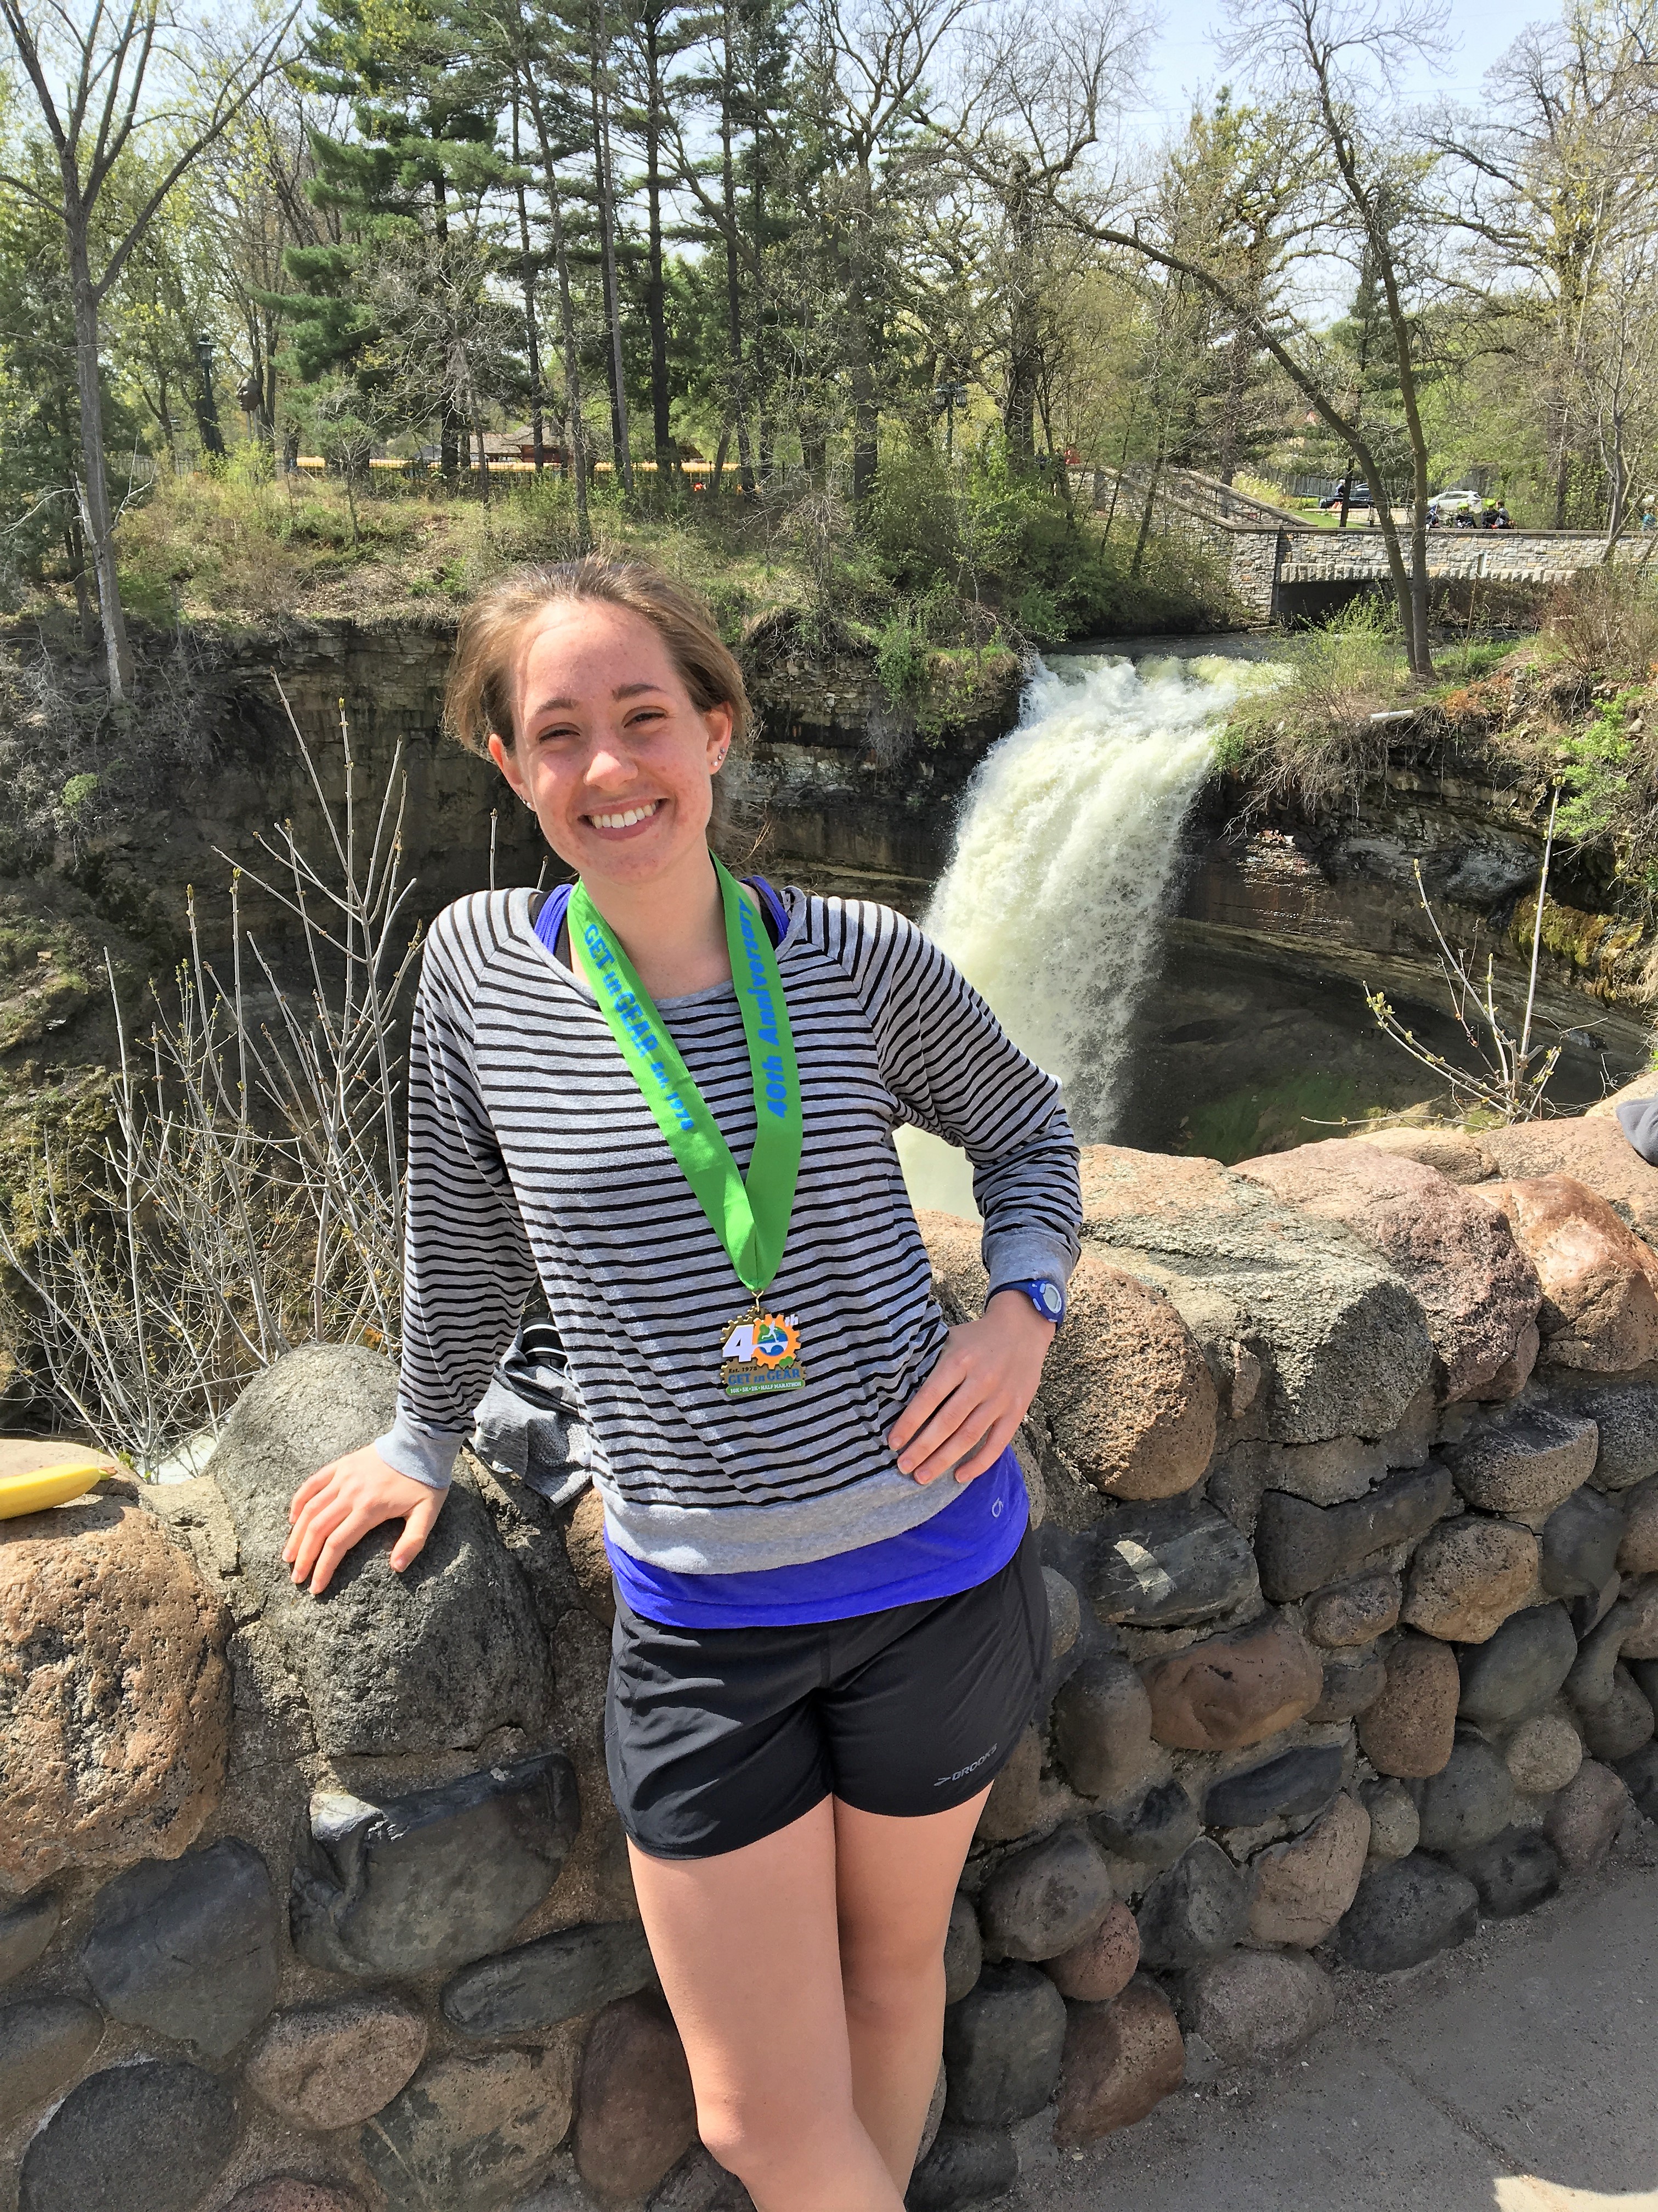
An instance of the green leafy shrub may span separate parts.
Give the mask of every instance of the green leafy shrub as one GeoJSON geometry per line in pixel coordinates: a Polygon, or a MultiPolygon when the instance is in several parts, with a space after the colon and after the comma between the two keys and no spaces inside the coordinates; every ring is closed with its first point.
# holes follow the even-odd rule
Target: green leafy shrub
{"type": "Polygon", "coordinates": [[[1372,718],[1404,708],[1412,681],[1390,604],[1374,599],[1357,601],[1326,622],[1297,634],[1279,662],[1280,679],[1272,690],[1245,699],[1231,719],[1222,744],[1222,763],[1234,773],[1248,773],[1264,799],[1286,799],[1313,809],[1327,806],[1340,796],[1355,792],[1385,764],[1393,724],[1372,718]]]}
{"type": "Polygon", "coordinates": [[[1561,738],[1558,749],[1564,798],[1558,811],[1558,830],[1562,836],[1582,845],[1604,837],[1625,812],[1637,744],[1627,726],[1643,700],[1639,690],[1627,688],[1611,697],[1597,700],[1588,720],[1561,738]]]}
{"type": "Polygon", "coordinates": [[[910,700],[925,687],[928,669],[928,653],[925,637],[914,617],[914,611],[909,602],[901,601],[878,634],[876,647],[876,670],[884,691],[894,706],[910,700]]]}
{"type": "Polygon", "coordinates": [[[969,605],[987,605],[1019,639],[1039,644],[1126,629],[1210,627],[1225,607],[1225,592],[1213,561],[1203,550],[1167,537],[1151,539],[1138,574],[1127,544],[1108,540],[1093,518],[1078,516],[1049,474],[1014,471],[1000,441],[991,440],[953,466],[933,450],[908,448],[884,456],[864,533],[884,577],[902,592],[935,600],[942,592],[969,605]]]}

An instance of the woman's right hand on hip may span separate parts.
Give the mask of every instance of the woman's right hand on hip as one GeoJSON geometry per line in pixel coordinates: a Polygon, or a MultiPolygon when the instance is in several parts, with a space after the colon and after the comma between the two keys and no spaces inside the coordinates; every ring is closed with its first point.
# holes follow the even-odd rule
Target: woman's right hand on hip
{"type": "Polygon", "coordinates": [[[391,1567],[402,1572],[422,1551],[447,1493],[392,1469],[371,1446],[365,1446],[322,1468],[301,1486],[289,1504],[290,1534],[282,1553],[298,1585],[309,1582],[313,1595],[320,1595],[350,1549],[375,1528],[391,1520],[402,1520],[404,1531],[390,1554],[391,1567]]]}

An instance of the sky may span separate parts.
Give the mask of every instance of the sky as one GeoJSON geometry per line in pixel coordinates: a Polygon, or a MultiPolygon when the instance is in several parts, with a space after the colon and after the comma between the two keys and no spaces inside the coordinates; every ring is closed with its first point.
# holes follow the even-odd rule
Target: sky
{"type": "MultiPolygon", "coordinates": [[[[1162,27],[1154,42],[1141,88],[1142,113],[1128,119],[1128,136],[1156,138],[1166,128],[1181,126],[1198,87],[1212,91],[1224,78],[1217,52],[1227,27],[1222,0],[1153,0],[1162,27]]],[[[1452,0],[1448,53],[1441,60],[1420,65],[1416,82],[1400,86],[1406,97],[1473,100],[1479,96],[1485,70],[1512,44],[1527,21],[1552,19],[1559,10],[1548,1],[1452,0]]]]}

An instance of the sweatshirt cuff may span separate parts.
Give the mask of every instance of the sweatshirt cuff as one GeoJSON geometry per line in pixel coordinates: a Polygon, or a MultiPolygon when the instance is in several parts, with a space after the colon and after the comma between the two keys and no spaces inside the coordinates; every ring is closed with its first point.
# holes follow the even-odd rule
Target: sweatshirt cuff
{"type": "Polygon", "coordinates": [[[1076,1255],[1065,1239],[1041,1229],[1019,1228],[984,1236],[981,1255],[992,1288],[1032,1279],[1053,1279],[1063,1286],[1067,1285],[1076,1263],[1076,1255]]]}
{"type": "Polygon", "coordinates": [[[469,1431],[450,1431],[435,1429],[414,1419],[399,1407],[392,1431],[374,1440],[373,1448],[391,1468],[436,1490],[445,1491],[451,1484],[455,1460],[469,1431]]]}

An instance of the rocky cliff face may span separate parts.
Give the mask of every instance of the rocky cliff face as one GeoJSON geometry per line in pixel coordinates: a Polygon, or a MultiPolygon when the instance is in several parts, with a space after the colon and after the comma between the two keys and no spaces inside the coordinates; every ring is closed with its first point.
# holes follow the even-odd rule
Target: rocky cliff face
{"type": "MultiPolygon", "coordinates": [[[[1349,812],[1312,823],[1222,777],[1206,787],[1189,825],[1181,891],[1127,1054],[1133,1078],[1116,1135],[1135,1145],[1242,1157],[1379,1107],[1394,1112],[1428,1096],[1434,1081],[1381,1037],[1364,1004],[1365,989],[1382,988],[1434,1049],[1464,1057],[1413,879],[1415,860],[1453,944],[1496,954],[1499,992],[1511,1009],[1523,991],[1540,831],[1532,794],[1442,745],[1403,750],[1349,812]]],[[[280,678],[317,760],[325,797],[337,805],[345,775],[337,727],[344,701],[364,804],[376,804],[399,760],[409,780],[403,839],[413,923],[489,880],[492,836],[498,883],[534,883],[547,860],[538,833],[492,770],[441,737],[438,721],[452,627],[364,629],[343,621],[237,647],[208,672],[212,747],[164,805],[65,845],[53,871],[0,889],[0,1078],[16,1094],[109,1057],[101,959],[106,944],[132,990],[170,969],[181,950],[185,887],[193,884],[210,951],[228,928],[227,855],[264,871],[258,838],[282,820],[312,851],[325,850],[328,829],[274,687],[280,678]]],[[[731,769],[723,843],[729,857],[814,888],[877,897],[917,914],[948,860],[961,796],[979,760],[1017,718],[1021,678],[1011,659],[990,659],[970,693],[893,707],[866,659],[809,649],[788,626],[774,624],[746,648],[757,714],[752,746],[731,769]]],[[[1650,944],[1638,920],[1617,911],[1621,890],[1563,862],[1544,914],[1540,1010],[1546,1032],[1567,1037],[1552,1095],[1564,1106],[1585,1105],[1646,1060],[1650,944]]],[[[244,910],[259,934],[280,949],[289,919],[244,878],[244,910]]]]}
{"type": "MultiPolygon", "coordinates": [[[[1339,1978],[1404,1970],[1590,1874],[1628,1822],[1658,1811],[1658,1177],[1603,1116],[1480,1137],[1404,1132],[1223,1167],[1101,1146],[1084,1153],[1084,1243],[1074,1300],[1022,1443],[1054,1633],[1039,1711],[987,1799],[949,1926],[944,2091],[909,2203],[945,2209],[1012,2185],[1016,2124],[1046,2112],[1060,2142],[1082,2145],[1138,2121],[1182,2081],[1284,2059],[1331,2019],[1339,1978]]],[[[686,2068],[642,1939],[601,1748],[610,1595],[591,1500],[562,1510],[468,1459],[426,1554],[401,1577],[371,1538],[322,1601],[295,1595],[278,1560],[288,1492],[307,1470],[384,1425],[392,1370],[367,1351],[310,1347],[253,1382],[201,1479],[157,1491],[128,1485],[0,1528],[0,2212],[338,2212],[513,2207],[556,2176],[573,2203],[737,2212],[747,2199],[697,2148],[686,2068]]],[[[946,1310],[975,1310],[986,1286],[972,1225],[936,1214],[923,1224],[946,1310]]]]}
{"type": "MultiPolygon", "coordinates": [[[[206,743],[152,804],[64,839],[49,865],[0,881],[0,1077],[51,1083],[66,1068],[106,1059],[113,1042],[104,1014],[103,949],[108,945],[131,990],[169,970],[184,951],[186,894],[193,889],[203,945],[210,954],[228,941],[231,864],[268,877],[273,863],[259,841],[289,823],[303,851],[323,856],[347,786],[342,712],[356,771],[359,836],[367,840],[396,769],[407,781],[401,840],[411,927],[491,878],[507,886],[558,876],[536,827],[492,768],[442,736],[440,714],[454,624],[437,619],[426,626],[325,623],[221,649],[194,674],[206,743]],[[277,691],[282,687],[319,772],[314,784],[277,691]]],[[[895,709],[864,657],[811,655],[786,633],[744,649],[756,713],[752,743],[728,775],[723,842],[728,856],[777,875],[919,910],[948,854],[955,802],[979,757],[1017,719],[1020,673],[1009,655],[992,656],[984,681],[961,703],[941,698],[895,709]]],[[[245,875],[240,888],[244,920],[278,955],[291,933],[290,916],[245,875]]]]}
{"type": "MultiPolygon", "coordinates": [[[[1185,875],[1165,933],[1160,982],[1145,1001],[1130,1052],[1136,1081],[1121,1135],[1135,1144],[1178,1146],[1195,1100],[1205,1111],[1190,1121],[1190,1140],[1229,1158],[1318,1133],[1315,1124],[1405,1108],[1436,1091],[1435,1079],[1381,1037],[1364,1001],[1367,991],[1382,990],[1427,1045],[1462,1066],[1476,1064],[1451,1010],[1433,928],[1417,888],[1416,863],[1441,928],[1482,982],[1491,957],[1499,1006],[1517,1032],[1527,987],[1543,830],[1533,793],[1451,752],[1426,750],[1398,757],[1351,805],[1315,821],[1224,776],[1206,787],[1187,829],[1185,875]]],[[[1620,883],[1603,881],[1567,850],[1557,853],[1543,917],[1535,1032],[1564,1048],[1549,1096],[1558,1106],[1582,1109],[1648,1062],[1655,944],[1620,883]]]]}

